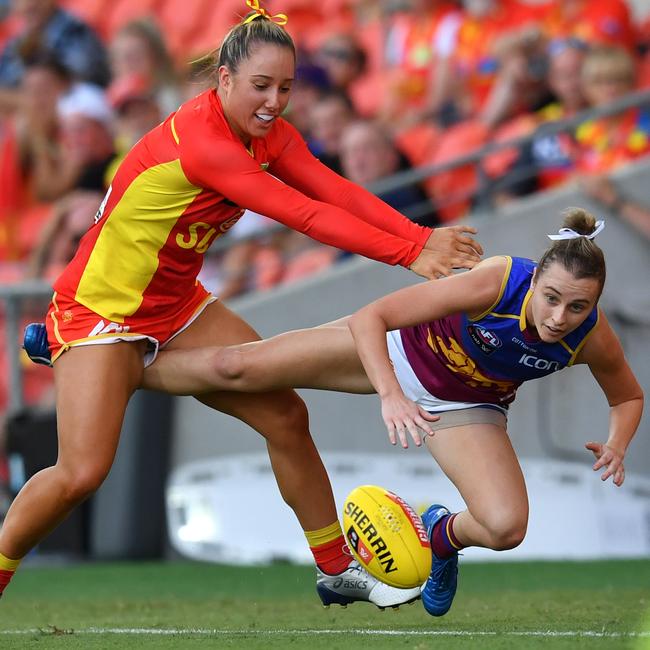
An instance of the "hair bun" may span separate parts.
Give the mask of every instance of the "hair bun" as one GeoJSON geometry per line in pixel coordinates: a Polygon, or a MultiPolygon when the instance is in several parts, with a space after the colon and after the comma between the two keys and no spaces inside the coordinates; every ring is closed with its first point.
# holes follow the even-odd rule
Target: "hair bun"
{"type": "Polygon", "coordinates": [[[583,208],[575,207],[571,207],[564,211],[564,218],[563,227],[572,230],[581,235],[588,236],[593,234],[597,226],[597,220],[592,214],[583,208]]]}

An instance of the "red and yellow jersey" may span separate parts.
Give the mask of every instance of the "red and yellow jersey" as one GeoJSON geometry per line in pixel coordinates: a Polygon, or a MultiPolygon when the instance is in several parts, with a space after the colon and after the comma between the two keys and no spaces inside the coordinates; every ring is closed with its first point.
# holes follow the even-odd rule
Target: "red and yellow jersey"
{"type": "Polygon", "coordinates": [[[120,165],[95,219],[95,223],[82,239],[76,255],[55,284],[55,292],[69,297],[112,322],[123,323],[127,317],[149,318],[166,309],[182,309],[190,298],[207,248],[239,220],[245,208],[263,214],[329,245],[391,264],[411,265],[432,231],[414,224],[368,192],[335,174],[312,156],[297,131],[283,119],[277,119],[266,138],[253,139],[248,150],[231,130],[216,92],[210,89],[188,102],[138,142],[120,165]]]}
{"type": "Polygon", "coordinates": [[[499,69],[499,62],[493,51],[495,43],[503,36],[532,24],[537,24],[539,20],[540,10],[515,0],[499,0],[489,14],[479,18],[468,13],[464,14],[458,32],[452,63],[456,81],[460,83],[464,97],[472,113],[484,106],[497,77],[499,69]]]}
{"type": "Polygon", "coordinates": [[[403,105],[422,106],[427,99],[432,76],[432,70],[440,54],[437,48],[438,33],[443,23],[460,22],[461,14],[455,3],[450,0],[443,0],[431,6],[430,10],[425,13],[416,12],[404,17],[394,25],[396,69],[394,87],[403,105]]]}
{"type": "Polygon", "coordinates": [[[569,2],[554,2],[549,5],[549,9],[542,26],[545,35],[550,39],[576,38],[591,45],[622,46],[633,52],[635,47],[636,37],[634,26],[627,4],[624,0],[600,0],[596,2],[589,0],[573,0],[569,2]]]}
{"type": "Polygon", "coordinates": [[[649,154],[650,150],[650,111],[643,108],[631,108],[622,117],[593,119],[585,122],[578,126],[575,136],[577,144],[577,166],[579,171],[591,173],[602,173],[607,172],[621,165],[649,154]]]}

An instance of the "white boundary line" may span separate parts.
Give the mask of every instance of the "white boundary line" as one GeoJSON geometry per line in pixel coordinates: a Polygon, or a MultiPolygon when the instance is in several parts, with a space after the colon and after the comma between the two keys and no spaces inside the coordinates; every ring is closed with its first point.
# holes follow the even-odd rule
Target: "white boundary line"
{"type": "Polygon", "coordinates": [[[135,635],[167,636],[184,635],[221,636],[273,636],[344,635],[352,635],[408,637],[551,637],[578,638],[582,637],[597,638],[650,638],[650,631],[613,632],[589,630],[583,631],[564,631],[542,630],[501,632],[493,631],[443,630],[397,630],[375,629],[345,629],[241,630],[190,628],[167,629],[149,628],[94,628],[70,629],[51,627],[16,630],[0,630],[0,635],[32,635],[36,634],[51,635],[135,635]]]}

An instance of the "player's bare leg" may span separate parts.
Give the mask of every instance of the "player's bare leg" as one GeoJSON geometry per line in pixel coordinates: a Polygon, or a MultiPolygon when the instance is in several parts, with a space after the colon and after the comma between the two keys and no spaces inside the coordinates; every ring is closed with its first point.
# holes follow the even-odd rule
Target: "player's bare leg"
{"type": "Polygon", "coordinates": [[[352,336],[344,320],[314,328],[291,331],[264,340],[218,348],[212,343],[200,349],[188,350],[169,347],[160,353],[157,361],[144,372],[143,387],[177,394],[196,394],[216,390],[229,390],[245,392],[257,392],[288,388],[312,388],[354,393],[370,393],[374,392],[358,357],[352,336]]]}
{"type": "Polygon", "coordinates": [[[525,483],[521,468],[507,433],[502,427],[489,424],[475,424],[438,430],[435,436],[427,438],[426,443],[431,453],[442,469],[459,491],[468,509],[459,513],[454,522],[454,533],[463,546],[480,546],[498,550],[505,550],[517,546],[525,536],[528,519],[528,501],[525,483]]]}
{"type": "Polygon", "coordinates": [[[501,550],[514,547],[524,539],[528,518],[528,503],[524,479],[517,458],[504,428],[493,424],[474,424],[438,430],[435,436],[427,438],[427,446],[437,462],[459,491],[467,506],[467,510],[452,514],[443,506],[434,503],[422,516],[431,540],[433,557],[431,574],[423,589],[422,599],[425,610],[435,616],[443,615],[450,609],[456,591],[457,579],[458,551],[468,546],[476,545],[501,550]]]}
{"type": "MultiPolygon", "coordinates": [[[[292,508],[304,530],[319,568],[319,594],[324,604],[336,603],[343,604],[365,600],[382,607],[399,605],[419,597],[419,589],[406,590],[390,587],[369,576],[344,550],[345,543],[339,523],[329,479],[309,431],[307,410],[301,399],[292,390],[277,390],[269,393],[239,393],[215,392],[198,394],[198,399],[209,406],[238,418],[252,427],[265,437],[269,455],[279,488],[284,499],[292,508]]],[[[217,345],[228,345],[257,339],[258,335],[250,326],[220,303],[216,302],[208,306],[205,312],[186,330],[170,343],[170,353],[217,345]]]]}
{"type": "Polygon", "coordinates": [[[25,484],[10,507],[0,532],[0,555],[17,561],[23,557],[64,519],[79,504],[92,494],[102,483],[111,467],[118,442],[124,414],[129,398],[141,380],[144,348],[143,344],[135,342],[73,348],[61,356],[54,366],[57,400],[58,456],[56,464],[37,473],[25,484]],[[110,399],[106,399],[107,391],[111,392],[110,399]]]}

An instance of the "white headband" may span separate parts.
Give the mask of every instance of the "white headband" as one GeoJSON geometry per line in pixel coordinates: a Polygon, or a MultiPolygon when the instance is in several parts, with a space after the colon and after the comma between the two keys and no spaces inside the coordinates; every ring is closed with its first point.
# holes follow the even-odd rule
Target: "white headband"
{"type": "Polygon", "coordinates": [[[573,239],[581,237],[585,237],[590,240],[594,239],[604,228],[605,224],[604,220],[600,220],[596,222],[594,231],[590,234],[586,235],[581,234],[569,228],[564,227],[560,228],[557,235],[547,235],[549,239],[554,241],[559,240],[564,240],[573,239]]]}

